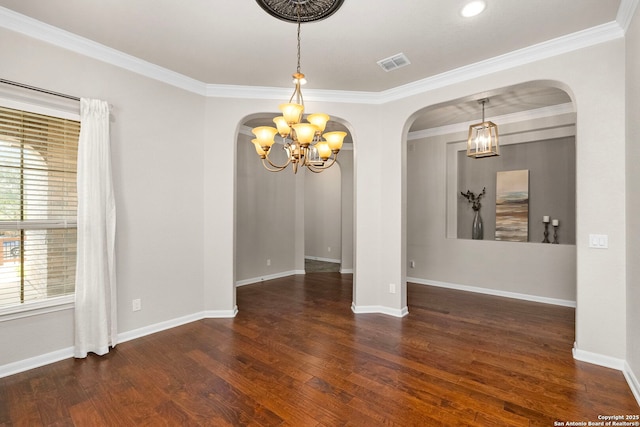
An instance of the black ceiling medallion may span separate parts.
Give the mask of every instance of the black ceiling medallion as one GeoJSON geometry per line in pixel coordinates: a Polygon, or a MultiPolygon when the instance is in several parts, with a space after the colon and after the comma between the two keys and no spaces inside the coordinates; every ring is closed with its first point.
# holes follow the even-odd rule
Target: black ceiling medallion
{"type": "Polygon", "coordinates": [[[301,22],[310,22],[322,20],[330,16],[340,8],[344,0],[255,0],[267,13],[281,20],[294,23],[298,22],[298,8],[299,10],[299,17],[301,22]]]}

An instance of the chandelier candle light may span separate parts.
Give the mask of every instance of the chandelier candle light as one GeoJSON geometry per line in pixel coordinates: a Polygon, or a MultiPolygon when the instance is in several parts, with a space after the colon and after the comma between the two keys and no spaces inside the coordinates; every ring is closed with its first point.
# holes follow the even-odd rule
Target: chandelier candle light
{"type": "Polygon", "coordinates": [[[478,158],[494,156],[499,156],[498,135],[498,128],[496,124],[490,121],[485,121],[485,104],[489,102],[489,98],[485,98],[477,101],[482,104],[482,122],[480,123],[470,125],[469,130],[467,149],[467,157],[478,158]]]}
{"type": "Polygon", "coordinates": [[[282,116],[275,117],[273,121],[277,127],[263,126],[253,128],[252,132],[256,137],[253,141],[257,153],[266,169],[273,172],[283,171],[290,163],[295,174],[300,165],[315,173],[319,173],[331,167],[336,161],[347,132],[339,131],[323,133],[330,118],[327,114],[321,113],[309,114],[303,123],[304,102],[300,86],[306,82],[305,75],[301,73],[300,58],[300,3],[297,8],[297,71],[292,75],[295,88],[289,102],[279,105],[282,116]],[[287,159],[284,164],[275,164],[269,157],[277,133],[282,138],[283,146],[287,159]]]}

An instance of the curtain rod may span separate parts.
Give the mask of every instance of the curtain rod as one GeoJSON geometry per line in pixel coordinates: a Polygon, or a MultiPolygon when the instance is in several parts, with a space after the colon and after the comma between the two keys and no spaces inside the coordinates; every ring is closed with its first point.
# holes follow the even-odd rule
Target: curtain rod
{"type": "Polygon", "coordinates": [[[22,88],[31,90],[47,94],[64,98],[80,102],[80,98],[70,95],[60,93],[40,88],[20,83],[3,79],[0,79],[0,83],[15,86],[22,88]]]}

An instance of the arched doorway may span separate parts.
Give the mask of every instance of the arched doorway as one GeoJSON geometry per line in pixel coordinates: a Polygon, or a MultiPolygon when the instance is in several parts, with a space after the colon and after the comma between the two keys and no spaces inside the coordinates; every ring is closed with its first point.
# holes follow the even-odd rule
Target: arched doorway
{"type": "Polygon", "coordinates": [[[571,97],[563,90],[548,82],[534,82],[485,93],[478,94],[423,109],[413,116],[407,139],[406,189],[407,199],[406,265],[408,282],[453,288],[570,306],[576,305],[575,186],[575,133],[576,113],[571,97]],[[499,241],[495,236],[496,172],[526,169],[529,177],[528,198],[528,236],[526,242],[499,241]],[[490,159],[467,159],[465,150],[469,124],[480,122],[481,109],[476,100],[490,97],[491,108],[487,108],[487,118],[499,125],[502,156],[490,159]],[[472,212],[465,199],[459,195],[466,190],[480,192],[487,188],[482,211],[486,227],[483,241],[472,240],[470,233],[472,212]],[[543,216],[559,218],[562,225],[560,245],[543,244],[543,216]]]}
{"type": "MultiPolygon", "coordinates": [[[[255,126],[270,125],[273,114],[254,114],[244,119],[237,137],[236,160],[236,192],[235,269],[236,285],[240,286],[292,275],[305,273],[306,237],[305,223],[309,221],[319,226],[321,237],[329,236],[330,240],[326,241],[315,236],[311,242],[319,248],[324,248],[326,254],[337,254],[330,260],[338,262],[343,273],[351,273],[353,269],[353,145],[351,137],[346,138],[336,165],[317,175],[302,168],[295,175],[290,167],[280,172],[268,172],[262,165],[251,142],[254,137],[250,130],[255,126]],[[333,206],[332,217],[323,216],[323,210],[327,197],[331,198],[333,206]],[[306,209],[316,209],[318,215],[307,218],[306,209]],[[314,195],[319,192],[325,193],[325,197],[315,200],[314,195]]],[[[327,124],[327,130],[342,130],[347,127],[341,123],[332,121],[327,124]]],[[[330,258],[320,252],[310,255],[321,258],[330,258]]]]}

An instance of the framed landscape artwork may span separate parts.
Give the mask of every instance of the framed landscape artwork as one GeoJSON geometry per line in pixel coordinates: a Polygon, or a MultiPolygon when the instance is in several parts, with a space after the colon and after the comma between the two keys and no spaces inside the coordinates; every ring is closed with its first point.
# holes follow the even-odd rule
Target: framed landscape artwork
{"type": "Polygon", "coordinates": [[[496,189],[496,217],[495,240],[507,241],[528,242],[529,185],[529,170],[516,170],[510,171],[497,172],[496,189]]]}

